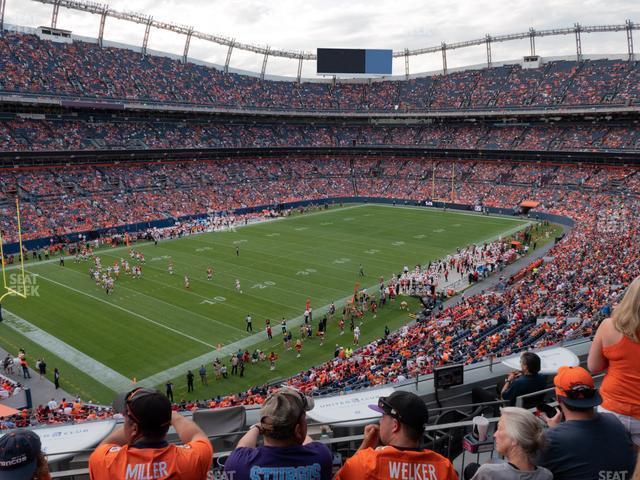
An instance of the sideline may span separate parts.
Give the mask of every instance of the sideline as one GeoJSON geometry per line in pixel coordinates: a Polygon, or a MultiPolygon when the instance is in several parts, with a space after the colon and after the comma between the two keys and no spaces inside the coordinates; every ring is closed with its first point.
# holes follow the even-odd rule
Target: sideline
{"type": "MultiPolygon", "coordinates": [[[[60,358],[93,377],[96,381],[117,392],[124,391],[131,386],[131,380],[102,363],[87,355],[15,314],[3,309],[4,322],[3,323],[35,343],[43,347],[60,358]]],[[[39,374],[34,374],[34,378],[38,375],[39,374]]]]}
{"type": "MultiPolygon", "coordinates": [[[[281,220],[294,220],[297,218],[306,218],[312,216],[331,212],[342,211],[365,206],[368,204],[357,204],[355,205],[331,208],[317,212],[313,212],[302,215],[295,216],[261,219],[254,221],[250,221],[246,224],[238,225],[231,227],[235,229],[245,228],[281,220]]],[[[59,256],[56,255],[48,260],[34,261],[32,258],[24,259],[33,263],[25,263],[25,271],[29,267],[59,262],[59,256]]],[[[210,233],[217,233],[229,231],[228,228],[224,230],[216,230],[197,232],[181,237],[165,239],[159,240],[159,244],[168,241],[172,241],[199,235],[210,233]]],[[[95,251],[96,256],[102,253],[121,251],[133,248],[133,244],[130,246],[124,246],[112,248],[102,247],[95,251]]],[[[152,245],[154,242],[151,241],[135,242],[135,247],[152,245]]],[[[19,268],[20,264],[13,264],[5,267],[5,271],[13,270],[19,268]]]]}

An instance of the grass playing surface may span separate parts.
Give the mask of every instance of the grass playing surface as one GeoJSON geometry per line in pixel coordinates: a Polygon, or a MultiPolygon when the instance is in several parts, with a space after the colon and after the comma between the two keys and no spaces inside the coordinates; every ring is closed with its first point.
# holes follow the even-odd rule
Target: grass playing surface
{"type": "MultiPolygon", "coordinates": [[[[218,394],[241,391],[250,386],[288,376],[330,358],[336,343],[351,344],[350,332],[340,337],[336,326],[330,323],[323,348],[315,338],[305,342],[302,358],[283,350],[279,323],[283,317],[290,320],[302,315],[307,297],[315,311],[315,325],[322,307],[352,295],[356,281],[364,288],[376,285],[380,276],[387,278],[408,266],[443,257],[468,244],[490,240],[522,226],[524,222],[513,219],[413,208],[359,205],[303,215],[242,227],[230,232],[207,233],[153,244],[132,245],[146,256],[142,279],[137,280],[121,273],[113,294],[109,296],[88,277],[89,261],[76,264],[68,257],[65,264],[28,262],[26,271],[34,276],[38,295],[24,300],[14,297],[3,300],[3,307],[76,350],[100,362],[127,379],[147,380],[159,386],[172,377],[177,398],[206,398],[218,394]],[[280,357],[276,371],[270,371],[267,363],[246,366],[245,377],[214,382],[211,364],[207,364],[209,387],[201,386],[196,369],[196,393],[186,396],[185,372],[165,371],[203,355],[214,355],[219,344],[227,347],[237,342],[252,353],[255,348],[276,351],[280,357]],[[264,331],[265,319],[271,319],[275,339],[269,342],[264,334],[250,338],[244,327],[247,314],[252,315],[254,332],[264,331]],[[214,267],[214,280],[207,280],[206,267],[214,267]],[[170,258],[173,262],[175,274],[170,276],[167,270],[170,258]],[[190,276],[190,289],[184,288],[183,275],[190,276]],[[235,288],[235,279],[241,281],[242,295],[235,288]],[[361,264],[366,276],[358,275],[361,264]]],[[[48,341],[24,337],[30,328],[0,323],[0,344],[14,353],[19,345],[26,349],[32,365],[37,357],[44,356],[51,372],[55,366],[61,369],[63,387],[86,398],[110,403],[114,387],[87,364],[66,355],[52,354],[48,341]]],[[[379,312],[377,319],[368,318],[362,328],[361,344],[381,335],[386,324],[393,330],[410,320],[407,314],[392,304],[379,312]]],[[[104,268],[122,257],[134,264],[127,249],[116,250],[99,250],[104,268]]],[[[293,329],[294,339],[298,338],[298,327],[293,329]]]]}

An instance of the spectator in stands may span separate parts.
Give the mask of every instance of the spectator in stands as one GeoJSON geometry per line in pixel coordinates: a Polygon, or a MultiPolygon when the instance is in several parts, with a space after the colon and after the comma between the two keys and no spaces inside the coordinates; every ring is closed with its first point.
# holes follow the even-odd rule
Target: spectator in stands
{"type": "Polygon", "coordinates": [[[94,480],[105,480],[119,478],[144,478],[206,479],[212,463],[213,449],[205,433],[193,422],[172,411],[170,402],[165,396],[154,390],[138,388],[117,398],[114,407],[124,415],[124,426],[116,429],[95,449],[89,460],[90,477],[94,480]],[[172,425],[184,445],[180,446],[166,443],[166,433],[172,425]]]}
{"type": "Polygon", "coordinates": [[[640,277],[637,277],[628,287],[623,299],[613,312],[612,317],[604,320],[598,329],[590,349],[588,360],[589,369],[593,375],[607,370],[600,391],[603,398],[599,411],[614,413],[629,431],[636,448],[640,450],[640,361],[640,291],[640,277]]]}
{"type": "Polygon", "coordinates": [[[532,352],[524,352],[521,356],[521,370],[512,372],[507,377],[503,384],[497,384],[498,397],[478,386],[472,390],[472,398],[473,403],[479,403],[495,401],[497,399],[508,400],[511,406],[515,405],[517,397],[546,389],[546,377],[540,374],[541,364],[540,357],[536,354],[532,352]]]}
{"type": "Polygon", "coordinates": [[[261,417],[260,422],[252,426],[241,439],[225,463],[226,477],[241,480],[259,478],[283,478],[291,471],[297,471],[296,477],[301,478],[329,480],[332,475],[332,460],[330,451],[324,444],[314,441],[307,435],[306,412],[312,409],[314,404],[312,398],[290,388],[283,388],[269,395],[262,406],[260,413],[261,417]],[[263,435],[265,445],[257,447],[259,434],[263,435]]]}
{"type": "MultiPolygon", "coordinates": [[[[544,431],[540,422],[530,411],[515,407],[506,407],[501,410],[501,416],[494,436],[496,452],[505,458],[506,462],[485,464],[479,467],[473,476],[473,480],[551,480],[553,476],[550,471],[545,468],[535,466],[534,460],[539,451],[544,447],[545,440],[544,431]]],[[[471,468],[476,468],[477,464],[470,464],[465,470],[465,480],[471,468]]]]}
{"type": "Polygon", "coordinates": [[[379,425],[366,425],[364,433],[364,439],[356,454],[347,460],[336,476],[336,480],[365,480],[399,478],[436,478],[440,480],[457,480],[458,476],[451,463],[448,459],[433,451],[419,448],[424,428],[428,420],[428,411],[426,405],[416,394],[405,391],[397,391],[387,397],[380,397],[377,405],[370,405],[370,408],[382,414],[379,425]],[[381,446],[376,448],[380,442],[381,446]]]}
{"type": "Polygon", "coordinates": [[[42,451],[40,439],[37,434],[29,430],[18,430],[7,434],[0,438],[0,477],[4,480],[51,480],[48,468],[47,460],[42,451]]]}
{"type": "Polygon", "coordinates": [[[595,408],[602,400],[590,374],[581,367],[565,367],[560,368],[554,379],[555,390],[560,411],[552,418],[543,417],[550,427],[547,433],[548,444],[540,456],[538,464],[550,470],[556,480],[577,480],[607,478],[630,478],[636,462],[635,453],[629,434],[617,418],[612,414],[596,412],[595,408]]]}

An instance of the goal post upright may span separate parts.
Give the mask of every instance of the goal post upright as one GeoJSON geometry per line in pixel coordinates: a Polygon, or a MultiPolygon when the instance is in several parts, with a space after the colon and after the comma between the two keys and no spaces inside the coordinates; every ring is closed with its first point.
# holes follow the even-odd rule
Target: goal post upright
{"type": "Polygon", "coordinates": [[[25,299],[27,298],[27,293],[24,263],[24,256],[22,239],[21,222],[19,203],[19,199],[16,197],[16,206],[19,250],[20,268],[20,275],[22,288],[21,292],[8,285],[6,274],[6,264],[3,247],[2,233],[0,230],[0,260],[2,271],[3,285],[5,292],[0,293],[0,302],[6,297],[10,295],[16,295],[25,299]]]}

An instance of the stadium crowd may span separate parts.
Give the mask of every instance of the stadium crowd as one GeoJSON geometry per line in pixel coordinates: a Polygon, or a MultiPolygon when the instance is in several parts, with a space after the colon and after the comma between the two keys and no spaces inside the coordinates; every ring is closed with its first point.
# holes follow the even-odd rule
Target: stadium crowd
{"type": "Polygon", "coordinates": [[[35,170],[5,169],[0,176],[0,227],[6,241],[13,241],[16,229],[15,195],[20,196],[23,234],[24,240],[54,236],[68,236],[77,232],[84,232],[136,223],[302,200],[318,200],[330,197],[369,196],[418,200],[440,199],[472,205],[515,207],[523,200],[534,200],[542,203],[546,209],[558,206],[570,209],[569,204],[587,205],[590,198],[599,198],[603,190],[637,196],[640,192],[640,173],[631,167],[566,166],[500,162],[457,162],[419,157],[362,157],[343,155],[317,157],[290,155],[277,158],[227,159],[208,162],[164,163],[45,168],[35,170]]]}
{"type": "Polygon", "coordinates": [[[0,38],[0,63],[4,72],[0,90],[10,93],[63,96],[175,104],[192,104],[231,108],[330,111],[409,111],[538,107],[612,105],[624,106],[640,102],[640,69],[638,62],[612,59],[587,60],[579,63],[572,61],[552,61],[533,69],[524,69],[519,65],[504,65],[496,67],[461,71],[400,81],[358,82],[324,82],[262,81],[257,77],[232,73],[226,74],[218,69],[162,56],[144,55],[126,48],[102,47],[94,43],[76,40],[69,44],[39,39],[36,35],[8,32],[0,38]]]}
{"type": "Polygon", "coordinates": [[[460,149],[562,150],[571,151],[637,151],[640,147],[640,137],[637,130],[627,123],[610,122],[602,123],[542,123],[531,121],[524,125],[512,126],[495,123],[476,125],[465,123],[436,123],[418,126],[404,125],[398,126],[359,124],[336,125],[331,123],[310,125],[281,122],[273,123],[214,122],[203,120],[141,120],[105,118],[96,115],[89,119],[58,116],[38,119],[17,115],[10,115],[0,120],[0,151],[116,150],[129,149],[136,150],[186,148],[287,147],[396,146],[460,149]]]}
{"type": "MultiPolygon", "coordinates": [[[[358,195],[418,199],[453,196],[457,202],[512,208],[527,198],[541,202],[540,210],[571,217],[576,223],[570,233],[552,249],[546,262],[538,262],[503,283],[505,288],[469,297],[457,306],[433,313],[429,319],[403,329],[291,378],[287,383],[308,393],[324,394],[388,383],[431,372],[434,367],[450,361],[467,364],[525,349],[539,348],[574,338],[593,335],[601,319],[640,267],[640,252],[636,214],[639,204],[635,169],[477,162],[456,163],[423,159],[347,157],[268,159],[247,161],[229,160],[219,163],[198,162],[187,166],[174,164],[88,167],[71,170],[44,169],[25,172],[18,170],[2,177],[7,192],[13,188],[30,194],[23,201],[25,230],[32,239],[52,231],[66,235],[79,230],[70,215],[55,216],[71,201],[86,208],[76,213],[92,223],[79,222],[82,229],[118,225],[117,207],[122,204],[121,224],[128,218],[158,218],[166,212],[190,214],[293,200],[358,195]],[[80,200],[81,196],[65,187],[75,177],[75,189],[85,188],[91,199],[80,200]],[[159,204],[151,190],[161,184],[167,193],[159,204]],[[251,181],[253,194],[247,197],[241,185],[251,181]],[[452,193],[448,175],[453,170],[455,185],[452,193]],[[101,223],[106,211],[110,214],[109,223],[101,223]],[[429,177],[434,171],[436,182],[432,185],[429,177]],[[120,199],[137,199],[134,204],[120,199]]],[[[268,386],[260,386],[238,395],[180,404],[174,408],[188,409],[261,403],[269,392],[268,386]]],[[[12,231],[4,219],[3,230],[12,231]]]]}
{"type": "MultiPolygon", "coordinates": [[[[226,213],[244,207],[268,207],[294,201],[361,196],[416,202],[439,199],[471,206],[515,209],[526,199],[540,204],[534,211],[569,217],[576,223],[545,256],[509,277],[500,276],[502,267],[516,259],[516,248],[501,241],[469,246],[440,261],[413,268],[398,266],[398,275],[382,281],[378,293],[360,294],[336,321],[352,319],[353,346],[336,348],[335,358],[283,381],[290,390],[265,384],[225,397],[174,402],[158,392],[137,388],[126,394],[114,408],[83,402],[80,398],[57,400],[0,419],[0,430],[47,424],[78,423],[115,417],[124,421],[92,454],[89,463],[91,479],[115,478],[125,471],[140,478],[161,478],[168,464],[150,460],[157,453],[171,459],[168,466],[189,478],[206,478],[213,452],[205,433],[176,412],[244,405],[261,405],[260,421],[241,438],[224,468],[234,479],[295,470],[306,478],[332,478],[330,451],[307,435],[305,412],[313,407],[313,396],[342,393],[377,385],[395,385],[449,363],[470,364],[596,335],[587,363],[592,373],[608,370],[600,393],[586,369],[561,367],[554,379],[557,416],[540,415],[550,428],[544,430],[530,411],[509,407],[503,410],[495,435],[496,449],[509,463],[478,465],[465,478],[583,479],[598,471],[608,478],[629,478],[633,469],[632,440],[638,451],[638,368],[637,304],[640,266],[640,169],[631,167],[447,160],[419,157],[333,155],[315,156],[295,155],[200,161],[3,169],[0,173],[0,228],[4,242],[16,241],[15,197],[20,199],[24,240],[52,237],[48,246],[28,253],[29,263],[81,243],[90,251],[85,235],[98,230],[169,219],[182,221],[168,227],[142,230],[132,236],[155,240],[201,232],[278,214],[270,208],[243,216],[226,213]],[[362,346],[352,316],[369,317],[401,293],[431,297],[432,306],[413,323],[362,346]],[[455,306],[443,307],[445,293],[430,287],[454,271],[473,282],[490,273],[500,277],[496,288],[462,298],[455,306]],[[170,424],[188,448],[180,449],[164,442],[170,424]],[[146,477],[139,464],[158,468],[146,477]],[[209,216],[185,221],[185,217],[205,214],[209,216]]],[[[533,69],[507,65],[399,81],[309,82],[265,81],[204,66],[76,40],[70,44],[41,40],[34,35],[8,32],[0,37],[0,93],[248,109],[363,112],[551,108],[574,106],[630,106],[640,102],[640,62],[619,60],[553,61],[533,69]]],[[[629,123],[428,124],[416,126],[222,122],[194,119],[181,121],[51,115],[4,114],[0,122],[0,152],[90,150],[378,145],[468,149],[595,151],[638,151],[640,132],[629,123]]],[[[343,465],[335,479],[381,478],[381,469],[394,469],[428,479],[415,465],[430,465],[441,479],[458,479],[450,460],[417,447],[429,415],[423,402],[413,394],[398,391],[372,408],[382,415],[379,426],[367,426],[360,450],[343,465]]],[[[0,477],[19,463],[30,478],[50,479],[38,436],[20,429],[0,438],[0,477]]],[[[22,392],[18,374],[30,375],[24,350],[15,359],[8,355],[0,379],[0,400],[22,392]]],[[[231,376],[257,362],[277,361],[270,353],[245,350],[230,357],[231,376]]],[[[130,239],[112,229],[97,242],[115,245],[130,239]]],[[[227,378],[226,365],[217,361],[201,369],[213,369],[216,381],[227,378]]],[[[534,250],[536,246],[525,233],[518,239],[534,250]]]]}

